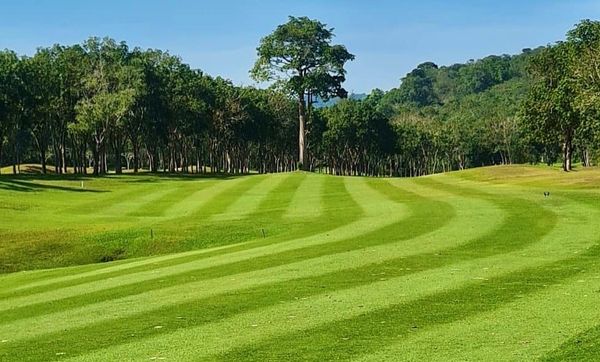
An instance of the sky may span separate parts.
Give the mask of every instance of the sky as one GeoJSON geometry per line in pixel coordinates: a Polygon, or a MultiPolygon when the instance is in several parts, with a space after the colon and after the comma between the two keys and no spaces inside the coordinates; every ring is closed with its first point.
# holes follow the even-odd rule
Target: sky
{"type": "Polygon", "coordinates": [[[581,19],[600,19],[600,0],[462,0],[421,0],[417,1],[387,0],[304,0],[300,1],[278,0],[171,0],[22,0],[16,1],[0,0],[0,49],[7,48],[24,55],[32,55],[39,46],[80,43],[91,36],[106,36],[125,41],[132,47],[158,48],[179,56],[187,63],[212,75],[227,78],[239,85],[254,85],[248,74],[256,58],[256,48],[261,38],[286,21],[288,16],[306,16],[320,20],[335,29],[335,43],[344,44],[357,59],[348,64],[345,88],[352,93],[367,93],[376,88],[387,90],[400,84],[400,79],[420,63],[431,60],[439,65],[449,65],[494,54],[517,54],[524,48],[532,48],[564,39],[565,33],[581,19]]]}

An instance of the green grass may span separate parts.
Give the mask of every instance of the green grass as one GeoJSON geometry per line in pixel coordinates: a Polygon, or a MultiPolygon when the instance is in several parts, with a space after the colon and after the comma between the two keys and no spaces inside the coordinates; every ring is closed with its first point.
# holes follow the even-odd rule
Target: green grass
{"type": "Polygon", "coordinates": [[[133,175],[81,178],[73,175],[44,177],[37,175],[0,176],[0,318],[0,361],[83,360],[360,360],[597,360],[600,355],[600,311],[597,307],[600,288],[600,169],[581,169],[567,175],[553,168],[513,166],[485,168],[413,179],[377,179],[336,177],[303,173],[225,177],[133,175]]]}

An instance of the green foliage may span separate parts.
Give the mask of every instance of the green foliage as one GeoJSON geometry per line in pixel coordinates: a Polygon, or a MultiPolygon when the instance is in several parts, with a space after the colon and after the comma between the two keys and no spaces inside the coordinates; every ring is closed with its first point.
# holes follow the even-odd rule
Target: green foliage
{"type": "Polygon", "coordinates": [[[484,92],[495,86],[511,80],[525,77],[525,66],[529,57],[538,51],[525,50],[522,54],[511,56],[506,55],[500,56],[489,56],[482,59],[464,64],[457,64],[439,67],[431,62],[422,63],[404,77],[399,87],[389,91],[382,100],[382,107],[389,113],[393,113],[394,109],[407,108],[421,108],[433,106],[442,106],[450,102],[459,100],[469,95],[484,92]]]}
{"type": "Polygon", "coordinates": [[[600,47],[600,22],[584,20],[567,34],[567,41],[548,46],[533,57],[529,68],[533,78],[532,87],[524,104],[522,114],[533,143],[547,150],[562,147],[563,170],[570,171],[575,148],[579,147],[583,163],[588,167],[591,163],[591,153],[597,152],[599,121],[597,96],[600,82],[597,71],[598,51],[600,47]]]}
{"type": "MultiPolygon", "coordinates": [[[[328,28],[321,22],[304,17],[290,17],[288,23],[278,26],[273,33],[263,38],[257,50],[258,58],[250,73],[255,80],[274,82],[275,87],[280,87],[297,99],[298,105],[299,131],[298,144],[298,168],[303,169],[309,165],[306,138],[307,134],[306,125],[306,104],[308,100],[309,111],[316,97],[326,101],[333,96],[346,98],[347,92],[342,88],[342,84],[345,80],[345,63],[354,59],[354,55],[350,54],[343,45],[332,45],[333,29],[328,28]]],[[[309,169],[314,169],[311,164],[309,169]]]]}
{"type": "Polygon", "coordinates": [[[383,170],[378,163],[381,158],[392,151],[391,138],[391,130],[388,119],[384,115],[377,111],[375,102],[367,101],[344,100],[330,108],[324,110],[322,116],[325,121],[325,129],[322,136],[325,153],[328,160],[328,164],[332,166],[334,173],[364,174],[382,174],[383,170]]]}
{"type": "Polygon", "coordinates": [[[525,71],[528,59],[540,51],[525,50],[522,54],[511,56],[490,56],[480,60],[467,63],[441,67],[429,62],[420,65],[403,79],[400,87],[378,95],[377,108],[392,120],[397,133],[397,152],[391,156],[392,162],[399,166],[393,173],[403,175],[416,175],[493,164],[506,164],[531,161],[530,150],[523,136],[524,130],[519,115],[520,107],[530,83],[525,71]]]}
{"type": "Polygon", "coordinates": [[[92,166],[95,174],[145,169],[154,172],[238,173],[290,171],[301,167],[338,174],[387,175],[419,175],[486,165],[563,161],[565,170],[575,161],[590,166],[600,159],[600,80],[597,69],[600,58],[600,23],[585,19],[567,34],[566,41],[536,49],[524,49],[521,54],[494,56],[443,67],[428,61],[419,65],[402,79],[400,86],[387,92],[376,90],[359,100],[337,102],[347,94],[341,87],[346,75],[345,64],[354,58],[344,46],[332,44],[334,31],[319,21],[303,17],[293,17],[262,39],[257,50],[258,58],[251,73],[256,80],[273,83],[270,89],[236,86],[227,80],[210,76],[184,63],[181,59],[161,50],[132,48],[111,39],[92,38],[80,45],[40,48],[33,57],[19,57],[8,50],[0,54],[0,165],[12,164],[15,174],[23,162],[40,164],[43,173],[49,161],[57,173],[87,173],[92,166]],[[324,105],[324,109],[315,109],[314,102],[324,105]],[[333,96],[336,102],[322,103],[333,96]]]}
{"type": "Polygon", "coordinates": [[[428,62],[419,65],[417,68],[412,71],[402,80],[402,84],[398,90],[397,101],[400,103],[415,107],[421,107],[434,105],[439,103],[438,95],[436,93],[434,89],[434,82],[435,71],[439,68],[434,63],[428,62]]]}
{"type": "Polygon", "coordinates": [[[20,110],[19,103],[19,80],[17,75],[18,63],[18,57],[13,51],[0,51],[0,161],[3,154],[3,150],[5,146],[9,141],[8,137],[13,127],[15,126],[16,116],[20,110]]]}
{"type": "Polygon", "coordinates": [[[327,100],[331,95],[344,97],[346,93],[341,86],[345,78],[344,66],[346,62],[354,59],[354,55],[350,54],[343,45],[332,45],[333,29],[318,21],[303,17],[290,17],[288,23],[278,26],[273,33],[263,38],[257,50],[258,58],[251,72],[252,77],[259,81],[284,81],[284,87],[295,96],[301,95],[302,100],[307,92],[327,100]]]}
{"type": "Polygon", "coordinates": [[[21,161],[41,163],[43,173],[47,173],[46,160],[51,159],[57,173],[67,172],[68,165],[77,173],[86,173],[91,165],[95,174],[106,173],[111,166],[119,174],[125,163],[136,173],[142,167],[152,171],[189,172],[195,165],[195,172],[249,172],[251,168],[264,172],[291,168],[295,157],[293,143],[289,141],[293,131],[290,126],[293,117],[291,100],[280,92],[238,87],[223,79],[210,77],[182,62],[179,58],[158,50],[131,49],[124,43],[108,39],[91,38],[82,45],[43,47],[31,58],[19,58],[13,53],[3,53],[3,69],[2,136],[3,144],[10,146],[10,158],[0,153],[0,165],[11,159],[16,173],[21,161]]]}

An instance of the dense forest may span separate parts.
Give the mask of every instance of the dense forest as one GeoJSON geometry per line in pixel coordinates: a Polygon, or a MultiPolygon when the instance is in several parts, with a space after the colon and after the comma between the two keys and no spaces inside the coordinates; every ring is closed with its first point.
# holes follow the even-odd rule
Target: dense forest
{"type": "Polygon", "coordinates": [[[93,37],[81,44],[41,48],[32,56],[21,56],[10,50],[0,51],[0,166],[10,166],[18,174],[22,163],[39,163],[45,174],[51,164],[56,173],[102,173],[147,170],[152,172],[217,173],[279,172],[300,169],[348,175],[409,176],[494,164],[562,162],[564,170],[570,170],[574,161],[589,166],[600,162],[600,22],[584,20],[568,33],[565,41],[533,49],[524,49],[521,54],[493,56],[448,66],[439,66],[431,62],[422,63],[404,77],[397,88],[387,91],[375,90],[363,99],[343,99],[318,108],[313,103],[346,97],[344,64],[355,59],[342,45],[331,45],[333,30],[309,18],[293,18],[261,41],[253,78],[271,83],[270,88],[241,87],[191,68],[178,57],[159,50],[131,48],[124,42],[93,37]]]}

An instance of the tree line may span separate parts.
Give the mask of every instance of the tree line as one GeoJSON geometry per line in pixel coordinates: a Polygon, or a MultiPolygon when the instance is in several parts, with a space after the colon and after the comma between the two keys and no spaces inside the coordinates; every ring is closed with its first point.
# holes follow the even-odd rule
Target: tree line
{"type": "Polygon", "coordinates": [[[376,89],[363,100],[346,99],[344,65],[355,58],[344,46],[332,44],[333,30],[317,20],[293,17],[259,42],[257,61],[250,74],[258,81],[271,83],[267,89],[237,86],[222,78],[211,76],[184,63],[179,57],[154,49],[130,48],[126,43],[92,37],[81,44],[41,48],[32,56],[21,56],[10,50],[0,51],[0,165],[10,165],[17,174],[22,163],[39,163],[45,174],[50,163],[58,173],[121,173],[124,168],[136,172],[142,169],[153,172],[218,173],[278,172],[302,169],[342,175],[413,176],[486,165],[519,163],[562,162],[564,170],[570,170],[574,161],[589,167],[600,159],[600,75],[600,22],[584,20],[568,33],[565,41],[534,49],[525,49],[521,54],[494,56],[449,66],[438,66],[430,61],[419,65],[404,77],[398,87],[386,92],[376,89]],[[315,100],[341,99],[328,107],[314,108],[315,100]]]}
{"type": "Polygon", "coordinates": [[[45,174],[48,161],[55,165],[57,174],[67,172],[69,168],[76,173],[86,173],[90,167],[96,175],[108,172],[109,168],[118,174],[125,167],[136,172],[141,168],[156,172],[211,172],[244,173],[251,169],[266,172],[286,171],[295,168],[295,149],[289,136],[293,133],[294,105],[281,92],[236,86],[224,79],[211,77],[183,63],[180,58],[158,50],[130,49],[124,42],[118,43],[111,39],[92,38],[80,45],[41,48],[32,57],[20,57],[11,51],[0,52],[0,159],[3,164],[12,164],[15,174],[23,161],[39,162],[45,174]]]}
{"type": "Polygon", "coordinates": [[[534,49],[525,49],[518,55],[489,56],[479,60],[448,66],[439,66],[431,62],[422,63],[404,77],[399,87],[386,92],[375,90],[363,101],[346,100],[318,112],[313,128],[324,131],[314,133],[315,162],[324,162],[337,173],[374,175],[415,176],[481,166],[520,163],[561,163],[564,171],[570,171],[576,161],[587,167],[600,163],[600,21],[583,20],[567,33],[566,40],[534,49]]]}

